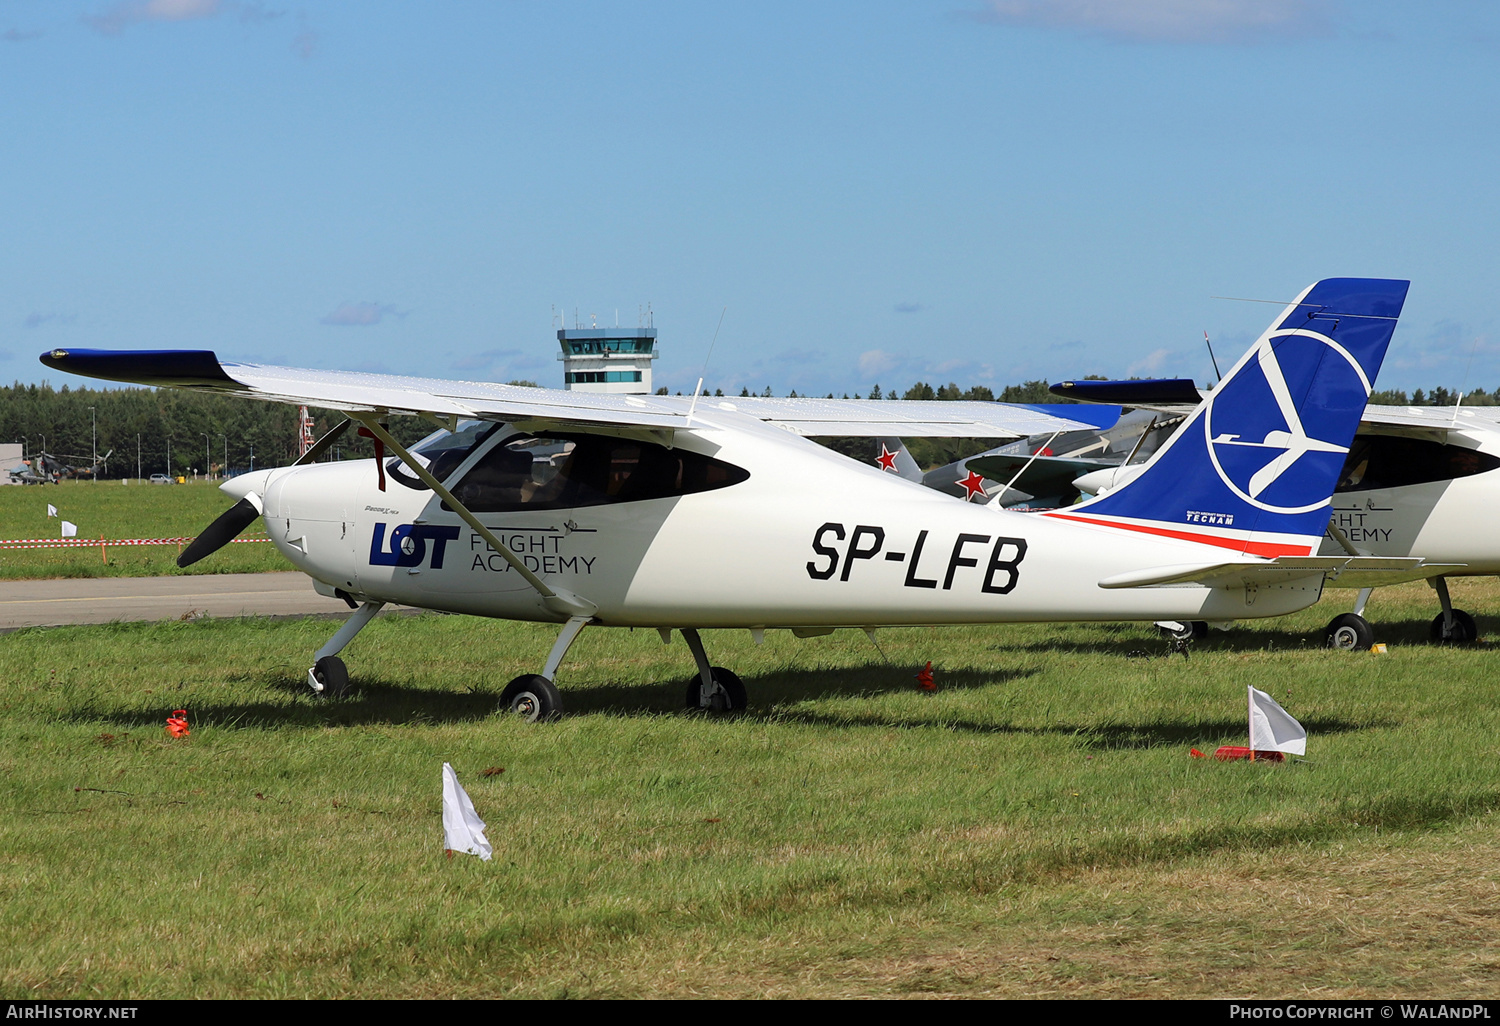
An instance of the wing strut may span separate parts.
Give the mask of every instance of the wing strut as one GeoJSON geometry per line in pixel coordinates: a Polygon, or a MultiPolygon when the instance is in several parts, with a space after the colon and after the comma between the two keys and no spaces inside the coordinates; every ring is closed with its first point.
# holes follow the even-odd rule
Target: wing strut
{"type": "Polygon", "coordinates": [[[351,412],[350,417],[356,419],[400,458],[407,468],[426,484],[521,575],[542,597],[544,606],[553,612],[570,619],[592,617],[598,607],[588,600],[561,589],[551,587],[535,574],[460,502],[378,422],[377,413],[351,412]]]}

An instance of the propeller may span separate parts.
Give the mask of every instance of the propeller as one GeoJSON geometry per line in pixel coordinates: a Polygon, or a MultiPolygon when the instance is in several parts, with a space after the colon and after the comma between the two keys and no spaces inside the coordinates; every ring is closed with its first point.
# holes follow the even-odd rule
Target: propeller
{"type": "Polygon", "coordinates": [[[259,495],[251,493],[213,521],[179,556],[176,561],[179,568],[186,568],[228,544],[260,516],[262,512],[262,504],[259,495]]]}
{"type": "MultiPolygon", "coordinates": [[[[229,543],[263,514],[263,501],[259,494],[250,492],[211,523],[179,556],[176,562],[179,568],[186,568],[213,553],[229,543]]],[[[316,442],[293,466],[298,466],[312,463],[329,450],[350,425],[351,421],[347,418],[316,442]]]]}

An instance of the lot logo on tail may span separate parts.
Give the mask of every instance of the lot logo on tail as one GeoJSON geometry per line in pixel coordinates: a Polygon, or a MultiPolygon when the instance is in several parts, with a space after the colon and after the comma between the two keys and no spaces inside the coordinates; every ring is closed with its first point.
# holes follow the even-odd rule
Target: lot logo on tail
{"type": "Polygon", "coordinates": [[[1357,360],[1331,337],[1299,328],[1273,333],[1260,343],[1256,357],[1209,399],[1202,419],[1210,461],[1222,482],[1243,501],[1266,512],[1293,514],[1309,512],[1328,504],[1325,482],[1342,466],[1348,447],[1327,439],[1347,437],[1346,409],[1363,405],[1371,386],[1357,360]],[[1314,389],[1329,402],[1304,403],[1314,389]]]}

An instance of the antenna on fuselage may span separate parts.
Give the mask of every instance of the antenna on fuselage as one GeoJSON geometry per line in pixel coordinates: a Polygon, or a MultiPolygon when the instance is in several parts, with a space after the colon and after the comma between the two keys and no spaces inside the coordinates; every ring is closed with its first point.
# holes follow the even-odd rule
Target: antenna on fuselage
{"type": "Polygon", "coordinates": [[[1465,375],[1463,380],[1456,400],[1452,423],[1456,425],[1460,407],[1462,402],[1474,356],[1477,351],[1480,338],[1476,336],[1466,368],[1465,375]]]}
{"type": "Polygon", "coordinates": [[[700,394],[706,374],[706,370],[727,310],[727,305],[722,312],[702,368],[694,393],[687,416],[687,422],[685,426],[690,426],[692,417],[700,394]]]}

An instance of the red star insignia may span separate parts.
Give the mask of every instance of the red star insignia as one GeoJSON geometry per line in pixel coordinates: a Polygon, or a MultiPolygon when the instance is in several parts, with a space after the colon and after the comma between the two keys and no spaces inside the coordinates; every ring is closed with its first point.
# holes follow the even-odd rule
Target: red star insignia
{"type": "Polygon", "coordinates": [[[982,476],[970,470],[965,478],[957,483],[966,490],[966,501],[971,500],[976,494],[983,495],[984,491],[984,480],[982,476]]]}
{"type": "Polygon", "coordinates": [[[889,451],[882,442],[882,454],[876,458],[876,461],[883,471],[887,471],[896,472],[895,462],[897,454],[889,451]]]}

